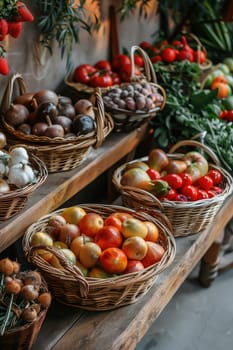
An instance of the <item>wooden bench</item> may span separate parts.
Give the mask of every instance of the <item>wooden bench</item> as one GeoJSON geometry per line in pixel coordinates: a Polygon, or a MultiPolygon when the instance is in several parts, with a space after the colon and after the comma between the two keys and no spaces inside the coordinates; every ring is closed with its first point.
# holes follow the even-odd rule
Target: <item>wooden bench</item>
{"type": "MultiPolygon", "coordinates": [[[[151,289],[141,300],[134,304],[111,311],[101,312],[84,311],[77,308],[72,308],[53,302],[37,340],[32,350],[61,349],[69,349],[95,350],[100,348],[104,350],[117,349],[133,349],[145,334],[153,322],[162,311],[177,290],[192,270],[204,256],[213,256],[215,242],[219,237],[225,226],[231,218],[233,207],[233,198],[231,197],[226,202],[216,217],[211,227],[199,234],[189,236],[176,239],[177,245],[177,253],[174,261],[170,267],[160,275],[151,289]]],[[[124,158],[128,160],[133,157],[137,146],[142,142],[147,134],[147,126],[145,125],[129,134],[111,134],[100,148],[91,152],[88,157],[77,169],[57,174],[50,174],[44,184],[34,193],[21,213],[9,220],[0,224],[0,235],[1,243],[0,252],[3,252],[23,235],[27,226],[34,222],[44,215],[58,208],[106,171],[112,172],[117,163],[124,158]]],[[[211,269],[216,266],[210,258],[209,273],[202,274],[201,280],[203,285],[208,285],[208,281],[212,280],[211,269]]],[[[205,266],[209,265],[206,259],[205,266]]]]}

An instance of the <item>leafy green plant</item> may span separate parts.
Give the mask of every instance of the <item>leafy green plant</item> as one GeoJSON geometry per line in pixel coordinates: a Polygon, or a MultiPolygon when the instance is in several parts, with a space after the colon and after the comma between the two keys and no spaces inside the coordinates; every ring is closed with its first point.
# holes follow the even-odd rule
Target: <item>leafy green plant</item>
{"type": "Polygon", "coordinates": [[[221,100],[217,98],[217,90],[209,91],[205,90],[201,91],[199,81],[201,72],[196,64],[186,61],[178,62],[171,67],[159,63],[153,64],[157,75],[159,84],[165,89],[167,97],[165,108],[157,114],[155,118],[150,123],[153,130],[153,141],[154,145],[168,150],[171,145],[176,143],[181,140],[190,139],[199,134],[203,142],[213,150],[217,155],[226,169],[233,170],[233,123],[229,122],[227,123],[219,118],[219,113],[221,109],[221,100]]]}
{"type": "Polygon", "coordinates": [[[74,43],[79,43],[79,36],[80,30],[84,30],[90,33],[99,28],[99,20],[95,14],[90,12],[85,6],[86,0],[75,1],[73,0],[66,1],[52,0],[41,1],[37,0],[32,0],[40,12],[36,18],[36,23],[38,27],[41,39],[40,43],[49,50],[52,55],[52,41],[55,40],[58,44],[61,51],[61,57],[63,58],[66,53],[67,60],[67,67],[69,67],[71,54],[74,43]]]}

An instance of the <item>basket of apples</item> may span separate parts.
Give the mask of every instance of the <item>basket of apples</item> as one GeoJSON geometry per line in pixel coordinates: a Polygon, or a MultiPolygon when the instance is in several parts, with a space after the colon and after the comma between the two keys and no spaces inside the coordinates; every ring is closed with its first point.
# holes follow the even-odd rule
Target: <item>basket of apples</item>
{"type": "Polygon", "coordinates": [[[54,298],[60,302],[71,306],[89,310],[109,310],[133,303],[146,294],[153,285],[159,273],[168,267],[174,259],[176,247],[169,221],[159,210],[152,216],[145,211],[131,209],[116,205],[83,204],[60,209],[43,217],[28,228],[23,238],[23,245],[26,258],[40,270],[48,284],[54,298]]]}
{"type": "Polygon", "coordinates": [[[161,149],[156,148],[151,150],[148,155],[139,159],[123,164],[115,170],[112,180],[116,188],[121,194],[124,205],[134,208],[148,208],[153,216],[153,208],[158,206],[157,202],[160,201],[163,211],[168,218],[172,226],[175,237],[198,233],[207,228],[214,218],[226,198],[232,193],[233,185],[233,180],[230,174],[220,166],[220,162],[212,150],[206,146],[194,140],[183,140],[174,145],[167,154],[161,149]],[[180,148],[186,151],[182,153],[174,153],[180,148]]]}

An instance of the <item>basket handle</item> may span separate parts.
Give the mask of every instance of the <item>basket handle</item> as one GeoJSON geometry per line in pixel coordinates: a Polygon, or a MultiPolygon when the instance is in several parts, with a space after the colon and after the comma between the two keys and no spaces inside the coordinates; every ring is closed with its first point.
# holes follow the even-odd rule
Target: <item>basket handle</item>
{"type": "Polygon", "coordinates": [[[145,76],[147,80],[147,81],[155,83],[157,83],[157,78],[151,61],[149,57],[145,51],[140,47],[136,45],[135,45],[131,47],[131,55],[130,53],[131,59],[131,66],[132,64],[131,73],[131,80],[134,81],[135,81],[142,78],[141,77],[135,75],[135,68],[134,55],[137,50],[141,55],[144,61],[145,72],[145,76]]]}
{"type": "Polygon", "coordinates": [[[26,92],[26,87],[25,82],[21,74],[17,73],[11,77],[11,78],[8,83],[2,99],[1,107],[0,107],[2,112],[5,113],[9,108],[12,101],[12,97],[14,88],[15,82],[17,82],[20,94],[21,95],[25,94],[26,92]]]}
{"type": "Polygon", "coordinates": [[[81,270],[77,266],[70,263],[67,259],[62,253],[61,251],[52,247],[43,245],[37,245],[35,246],[29,246],[31,247],[25,249],[25,254],[29,261],[33,262],[35,260],[39,261],[44,263],[44,259],[38,254],[37,255],[36,250],[41,249],[45,250],[51,253],[56,256],[61,264],[65,271],[68,271],[75,279],[76,277],[78,284],[79,282],[80,293],[81,297],[85,298],[88,294],[89,290],[89,286],[87,281],[82,274],[81,270]]]}
{"type": "Polygon", "coordinates": [[[178,142],[170,148],[169,153],[173,153],[179,148],[183,146],[192,146],[200,148],[207,154],[209,155],[212,160],[215,164],[215,165],[220,166],[220,162],[218,158],[212,150],[207,146],[197,141],[193,140],[183,140],[178,142]]]}

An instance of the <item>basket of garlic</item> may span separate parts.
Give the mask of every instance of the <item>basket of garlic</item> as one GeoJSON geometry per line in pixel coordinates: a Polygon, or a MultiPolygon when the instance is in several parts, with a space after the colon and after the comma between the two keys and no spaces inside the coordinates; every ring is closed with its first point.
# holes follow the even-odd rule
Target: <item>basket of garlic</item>
{"type": "Polygon", "coordinates": [[[37,188],[44,183],[48,175],[47,169],[44,163],[36,156],[29,153],[25,148],[16,146],[9,149],[9,151],[3,150],[5,149],[0,150],[0,203],[1,201],[0,210],[0,221],[6,220],[18,213],[25,205],[29,197],[33,192],[37,188]]]}
{"type": "Polygon", "coordinates": [[[10,350],[30,350],[37,337],[46,315],[48,309],[51,303],[51,295],[44,280],[38,271],[20,271],[20,265],[15,261],[8,258],[0,259],[0,275],[1,279],[0,300],[0,348],[10,350]]]}

